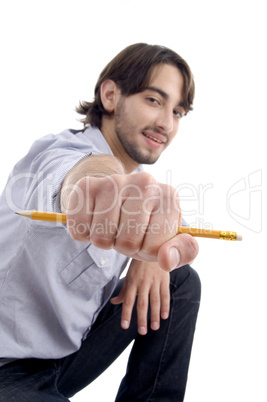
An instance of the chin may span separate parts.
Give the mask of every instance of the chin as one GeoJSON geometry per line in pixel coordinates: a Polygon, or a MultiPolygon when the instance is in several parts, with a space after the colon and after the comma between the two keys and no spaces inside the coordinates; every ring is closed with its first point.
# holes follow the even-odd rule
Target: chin
{"type": "Polygon", "coordinates": [[[137,158],[139,159],[134,161],[140,164],[148,165],[152,165],[152,164],[156,163],[159,158],[159,156],[155,157],[150,157],[152,156],[148,157],[143,157],[137,158]]]}

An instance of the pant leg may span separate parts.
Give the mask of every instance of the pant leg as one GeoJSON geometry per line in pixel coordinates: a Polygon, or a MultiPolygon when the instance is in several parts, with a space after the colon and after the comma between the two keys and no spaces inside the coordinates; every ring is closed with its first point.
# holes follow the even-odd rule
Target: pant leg
{"type": "Polygon", "coordinates": [[[171,308],[169,320],[162,320],[160,330],[156,331],[149,330],[146,336],[137,336],[129,360],[126,374],[121,384],[117,395],[116,402],[167,402],[183,402],[186,386],[189,363],[200,299],[200,282],[197,274],[190,266],[186,266],[171,272],[171,308]]]}
{"type": "Polygon", "coordinates": [[[51,360],[27,359],[21,359],[0,367],[0,402],[57,402],[70,401],[59,393],[56,387],[56,378],[57,376],[55,363],[51,360]]]}
{"type": "MultiPolygon", "coordinates": [[[[120,328],[121,313],[121,305],[115,306],[109,303],[103,309],[79,351],[61,361],[59,371],[58,388],[63,395],[70,397],[88,385],[112,363],[135,338],[135,342],[130,357],[126,374],[119,389],[116,402],[161,401],[182,401],[184,396],[192,344],[200,297],[200,284],[198,276],[192,268],[186,266],[171,272],[171,310],[169,320],[161,320],[161,325],[158,331],[149,330],[146,336],[139,335],[137,331],[137,323],[136,308],[134,308],[130,327],[127,331],[120,328]]],[[[118,294],[120,289],[118,288],[114,294],[118,294]]]]}
{"type": "MultiPolygon", "coordinates": [[[[138,333],[137,328],[137,324],[136,309],[134,309],[131,323],[129,329],[126,330],[122,329],[120,324],[121,320],[122,305],[114,305],[108,302],[99,315],[96,321],[92,327],[87,337],[83,342],[79,351],[63,359],[58,362],[59,366],[58,370],[59,374],[57,385],[61,393],[70,398],[78,392],[83,389],[92,382],[110,366],[136,337],[138,333]]],[[[118,295],[121,289],[124,278],[119,283],[111,297],[118,295]]]]}

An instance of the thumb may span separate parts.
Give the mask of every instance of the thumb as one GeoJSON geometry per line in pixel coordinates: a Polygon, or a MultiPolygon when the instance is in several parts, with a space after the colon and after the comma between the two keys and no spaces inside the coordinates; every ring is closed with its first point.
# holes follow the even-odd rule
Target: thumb
{"type": "Polygon", "coordinates": [[[118,295],[110,299],[110,302],[115,305],[116,305],[120,304],[124,302],[125,295],[125,291],[126,287],[124,286],[125,282],[124,280],[124,283],[120,292],[118,295]]]}
{"type": "Polygon", "coordinates": [[[190,263],[195,259],[198,253],[199,249],[198,243],[194,237],[187,234],[179,234],[174,237],[165,243],[159,248],[158,253],[158,262],[163,270],[170,271],[174,269],[190,263]]]}

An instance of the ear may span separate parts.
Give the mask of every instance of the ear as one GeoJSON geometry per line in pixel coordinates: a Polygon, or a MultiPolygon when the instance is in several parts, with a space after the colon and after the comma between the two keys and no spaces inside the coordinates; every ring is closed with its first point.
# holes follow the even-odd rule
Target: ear
{"type": "Polygon", "coordinates": [[[110,113],[113,113],[117,103],[118,96],[120,92],[120,91],[115,82],[114,81],[109,79],[110,80],[105,80],[102,84],[100,90],[100,94],[102,103],[105,110],[110,113]]]}

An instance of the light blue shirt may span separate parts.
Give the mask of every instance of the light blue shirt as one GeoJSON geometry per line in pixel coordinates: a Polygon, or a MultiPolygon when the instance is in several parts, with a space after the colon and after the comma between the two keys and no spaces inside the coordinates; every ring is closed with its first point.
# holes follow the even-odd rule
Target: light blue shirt
{"type": "Polygon", "coordinates": [[[102,134],[98,129],[89,127],[83,132],[67,130],[57,135],[48,135],[36,141],[32,146],[28,154],[14,167],[0,201],[0,365],[14,359],[27,358],[61,358],[74,352],[80,348],[81,342],[86,336],[101,309],[109,299],[128,261],[127,257],[113,250],[101,250],[90,244],[72,240],[64,225],[59,223],[36,221],[16,215],[14,211],[25,210],[60,211],[60,192],[62,183],[67,173],[77,162],[91,154],[113,154],[102,134]]]}

